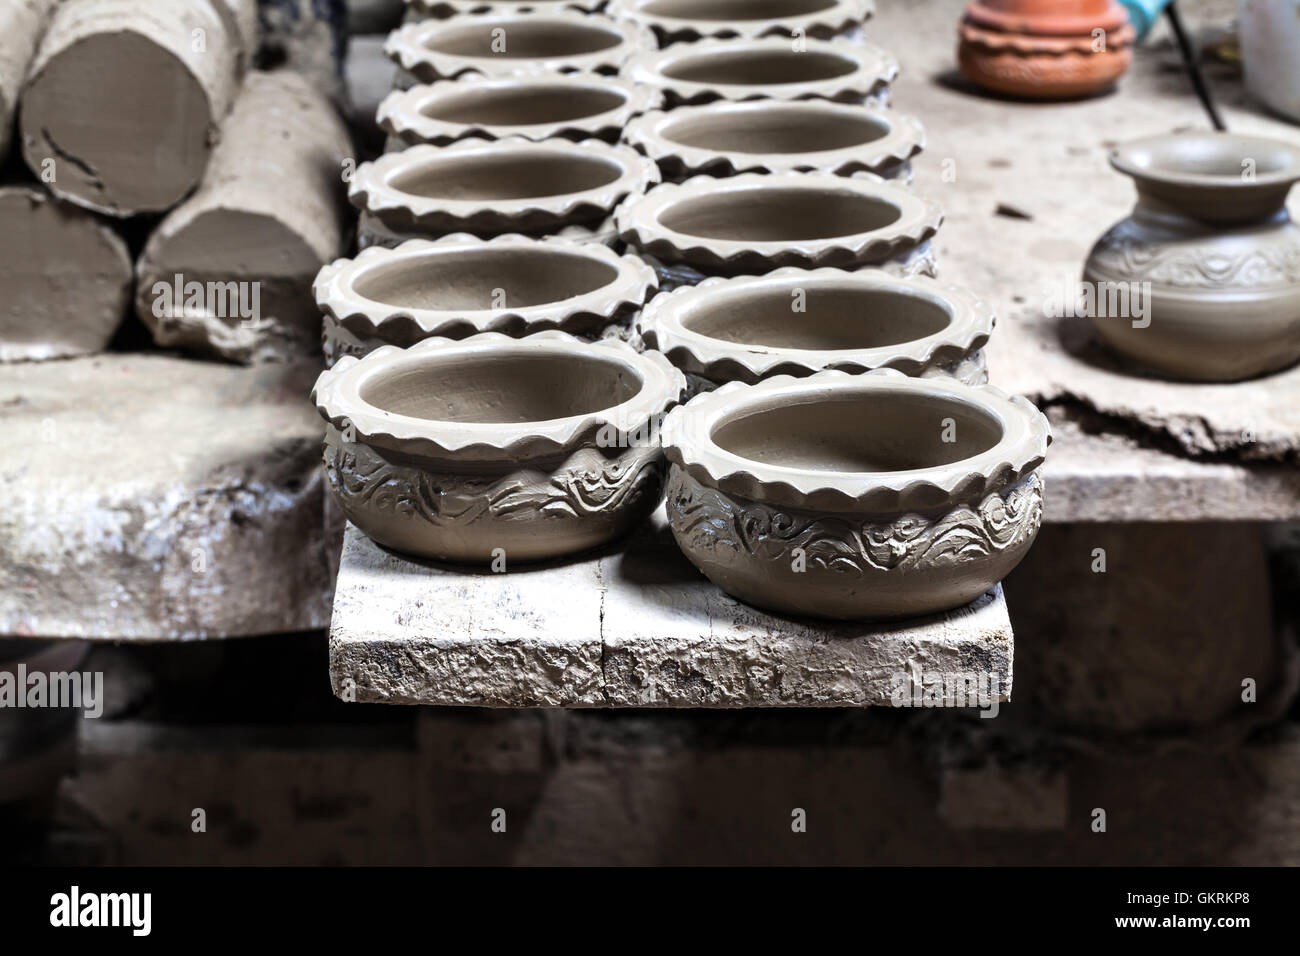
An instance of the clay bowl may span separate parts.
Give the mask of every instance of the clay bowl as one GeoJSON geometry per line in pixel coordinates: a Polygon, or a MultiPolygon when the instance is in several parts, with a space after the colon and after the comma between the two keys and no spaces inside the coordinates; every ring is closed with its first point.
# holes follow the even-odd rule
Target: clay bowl
{"type": "Polygon", "coordinates": [[[517,13],[521,12],[571,10],[590,13],[602,11],[609,0],[406,0],[406,21],[417,21],[429,19],[446,19],[451,17],[492,12],[503,13],[517,13]]]}
{"type": "Polygon", "coordinates": [[[775,36],[788,40],[793,36],[827,39],[847,33],[861,26],[874,12],[873,0],[612,0],[608,9],[611,16],[632,21],[653,30],[661,46],[682,42],[694,42],[704,38],[747,39],[775,36]]]}
{"type": "Polygon", "coordinates": [[[1021,560],[1033,542],[1041,520],[1042,484],[1038,475],[1050,438],[1048,422],[1030,403],[987,386],[972,387],[947,379],[918,379],[887,371],[854,376],[830,370],[807,378],[775,377],[750,387],[736,382],[699,396],[667,415],[661,437],[671,466],[667,494],[668,517],[675,539],[688,558],[719,587],[747,603],[783,614],[841,619],[891,618],[936,613],[966,604],[992,588],[1021,560]]]}
{"type": "Polygon", "coordinates": [[[655,160],[667,181],[680,181],[695,175],[729,176],[742,172],[816,171],[845,176],[865,171],[885,178],[911,182],[911,160],[924,146],[924,131],[917,119],[885,109],[821,101],[797,101],[718,102],[664,112],[651,111],[631,121],[623,135],[626,142],[655,160]]]}
{"type": "Polygon", "coordinates": [[[421,145],[384,155],[357,168],[349,184],[349,200],[369,219],[377,220],[386,231],[411,236],[435,237],[458,231],[489,237],[508,232],[532,234],[553,233],[568,226],[597,224],[608,218],[617,204],[630,194],[641,194],[660,179],[656,163],[631,149],[594,140],[580,143],[559,139],[536,142],[520,139],[491,140],[469,139],[444,147],[421,145]]]}
{"type": "Polygon", "coordinates": [[[636,116],[659,105],[663,97],[655,90],[615,77],[575,73],[491,78],[473,74],[455,80],[391,92],[379,105],[376,121],[390,135],[389,148],[421,144],[444,145],[471,137],[498,139],[515,136],[537,141],[559,137],[579,141],[596,138],[616,143],[625,125],[636,116]]]}
{"type": "Polygon", "coordinates": [[[1094,245],[1084,265],[1083,280],[1095,293],[1090,317],[1093,328],[1108,346],[1146,371],[1171,379],[1212,382],[1238,381],[1281,370],[1300,361],[1300,229],[1287,212],[1286,197],[1300,177],[1300,146],[1274,139],[1219,133],[1195,133],[1157,136],[1125,144],[1112,152],[1112,166],[1136,182],[1138,199],[1132,214],[1109,229],[1094,245]],[[1133,295],[1140,295],[1144,309],[1133,308],[1133,295]]]}
{"type": "Polygon", "coordinates": [[[829,368],[857,374],[887,367],[915,377],[951,376],[969,384],[982,384],[988,380],[982,351],[996,320],[989,306],[967,290],[923,277],[902,279],[871,269],[857,271],[781,269],[762,277],[715,278],[654,297],[637,320],[638,333],[647,347],[662,352],[686,374],[693,391],[712,389],[731,380],[751,384],[779,375],[805,377],[829,368]]]}
{"type": "Polygon", "coordinates": [[[476,73],[491,76],[531,74],[550,71],[565,73],[582,71],[614,75],[633,54],[656,48],[653,34],[628,22],[618,22],[602,16],[570,10],[555,12],[490,13],[408,23],[389,34],[383,50],[401,69],[396,85],[400,88],[476,73]]]}
{"type": "Polygon", "coordinates": [[[664,465],[657,439],[658,420],[681,399],[682,375],[657,353],[640,354],[623,342],[584,343],[560,332],[543,332],[522,340],[488,332],[460,341],[431,338],[409,349],[381,348],[361,359],[348,356],[318,378],[312,398],[328,426],[324,454],[329,486],[347,518],[378,543],[406,554],[449,561],[493,565],[507,571],[513,562],[551,559],[598,547],[642,522],[661,501],[664,465]]]}
{"type": "Polygon", "coordinates": [[[721,180],[700,176],[681,184],[664,183],[641,197],[631,197],[618,208],[614,216],[621,237],[644,255],[669,266],[685,265],[703,275],[763,274],[785,266],[853,268],[876,265],[904,274],[934,271],[928,241],[943,220],[939,207],[902,186],[874,179],[850,178],[814,173],[782,173],[769,175],[744,174],[721,180]]]}
{"type": "Polygon", "coordinates": [[[594,337],[611,325],[629,322],[657,287],[652,270],[634,256],[619,256],[606,247],[556,238],[534,239],[511,234],[489,240],[458,234],[434,241],[414,239],[393,249],[377,247],[364,250],[354,258],[338,260],[320,270],[314,285],[315,301],[324,314],[323,339],[327,361],[333,362],[343,355],[362,355],[384,344],[407,346],[432,336],[461,339],[482,331],[496,331],[519,337],[550,328],[594,337]]]}
{"type": "Polygon", "coordinates": [[[1015,97],[1046,100],[1073,99],[1094,95],[1111,88],[1131,64],[1136,32],[1128,22],[1127,11],[1115,0],[1082,0],[1069,4],[991,0],[971,4],[959,29],[958,63],[962,72],[975,83],[987,89],[1015,97]],[[1095,30],[1104,31],[1104,44],[1099,46],[1095,30]]]}
{"type": "Polygon", "coordinates": [[[720,100],[778,99],[783,100],[822,99],[855,104],[871,100],[887,104],[891,85],[898,72],[898,62],[889,52],[862,42],[806,40],[802,51],[795,51],[789,39],[768,38],[752,40],[705,40],[632,56],[623,73],[629,80],[661,90],[669,107],[700,104],[720,100]]]}

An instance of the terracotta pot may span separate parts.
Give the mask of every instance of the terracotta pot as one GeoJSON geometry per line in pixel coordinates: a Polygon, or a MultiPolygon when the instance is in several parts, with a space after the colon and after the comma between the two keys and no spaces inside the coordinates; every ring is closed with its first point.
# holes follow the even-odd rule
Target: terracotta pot
{"type": "Polygon", "coordinates": [[[855,104],[870,100],[888,104],[890,85],[898,74],[898,62],[890,53],[870,44],[837,40],[806,40],[802,51],[795,51],[789,39],[772,38],[753,40],[705,40],[636,55],[629,61],[622,74],[633,81],[662,90],[667,106],[693,105],[720,100],[778,99],[783,100],[824,99],[855,104]]]}
{"type": "Polygon", "coordinates": [[[557,238],[535,239],[510,234],[486,241],[463,234],[432,241],[415,239],[393,249],[372,247],[351,259],[339,259],[319,272],[313,290],[323,318],[323,345],[329,364],[344,355],[362,355],[385,344],[407,346],[434,336],[458,339],[489,330],[519,337],[550,328],[595,337],[610,326],[629,322],[657,287],[653,271],[633,255],[620,256],[604,246],[557,238]]]}
{"type": "Polygon", "coordinates": [[[901,274],[934,273],[930,241],[943,219],[937,203],[922,199],[904,187],[879,180],[812,173],[767,174],[744,174],[721,180],[700,176],[681,184],[662,184],[643,196],[630,198],[617,209],[615,217],[621,237],[645,256],[669,266],[684,266],[695,272],[695,282],[707,275],[763,274],[785,266],[848,268],[879,266],[901,274]]]}
{"type": "Polygon", "coordinates": [[[864,171],[910,184],[912,171],[910,159],[924,148],[924,129],[915,118],[886,109],[819,101],[766,102],[723,102],[647,113],[628,123],[623,139],[656,161],[667,181],[680,181],[695,175],[729,176],[742,172],[775,172],[814,171],[846,176],[864,171]]]}
{"type": "Polygon", "coordinates": [[[491,13],[409,23],[391,33],[384,43],[385,53],[400,66],[395,84],[398,89],[474,73],[492,76],[537,74],[543,72],[616,74],[627,60],[639,52],[653,50],[656,46],[652,33],[627,22],[618,22],[602,16],[571,11],[552,12],[491,13]]]}
{"type": "Polygon", "coordinates": [[[666,418],[661,439],[671,465],[666,506],[674,537],[688,558],[721,589],[753,605],[780,613],[840,619],[891,618],[935,613],[965,604],[992,588],[1022,559],[1034,540],[1041,521],[1042,483],[1038,473],[1050,440],[1048,420],[1023,398],[1011,398],[990,386],[970,387],[948,379],[915,379],[890,371],[853,376],[830,370],[808,378],[774,377],[751,387],[734,382],[693,399],[666,418]]]}
{"type": "Polygon", "coordinates": [[[961,26],[958,59],[963,74],[982,87],[1014,96],[1036,99],[1069,99],[1093,95],[1112,87],[1130,65],[1136,34],[1123,7],[1115,0],[1083,0],[1066,4],[1012,1],[972,3],[961,26]]]}
{"type": "Polygon", "coordinates": [[[661,500],[664,463],[657,439],[658,421],[681,399],[683,376],[658,353],[639,353],[623,342],[585,343],[559,332],[545,332],[520,340],[490,333],[459,341],[432,338],[406,350],[384,347],[359,360],[348,356],[318,378],[312,398],[329,425],[324,457],[331,490],[348,519],[378,543],[407,554],[452,561],[483,563],[550,559],[598,547],[642,522],[661,500]]]}
{"type": "Polygon", "coordinates": [[[807,270],[786,268],[761,277],[715,278],[654,297],[637,321],[638,333],[647,347],[662,352],[686,374],[694,392],[734,381],[750,384],[779,375],[805,377],[829,368],[856,374],[887,367],[915,377],[949,376],[971,384],[984,384],[987,374],[982,350],[996,322],[990,306],[968,291],[924,277],[902,279],[871,269],[850,272],[834,269],[807,270]]]}
{"type": "Polygon", "coordinates": [[[611,0],[608,11],[611,16],[652,28],[662,47],[679,42],[693,42],[704,38],[747,39],[774,36],[788,40],[794,36],[825,39],[844,34],[862,25],[874,12],[874,0],[611,0]]]}
{"type": "Polygon", "coordinates": [[[351,179],[348,199],[366,215],[359,238],[362,247],[395,235],[432,238],[458,231],[486,237],[508,233],[547,234],[572,226],[594,227],[610,217],[615,206],[630,194],[641,194],[660,179],[656,163],[631,149],[594,140],[578,144],[562,139],[534,142],[521,139],[489,140],[469,139],[445,147],[415,146],[360,165],[351,179]],[[367,229],[375,221],[383,228],[377,237],[367,229]]]}
{"type": "Polygon", "coordinates": [[[1094,314],[1093,325],[1111,347],[1148,368],[1171,377],[1204,381],[1233,381],[1277,370],[1300,361],[1300,231],[1284,206],[1289,189],[1300,177],[1300,146],[1266,138],[1212,133],[1157,136],[1124,145],[1112,153],[1112,166],[1135,180],[1139,198],[1131,216],[1111,228],[1093,247],[1084,268],[1084,281],[1102,289],[1149,290],[1143,296],[1150,315],[1094,314]]]}
{"type": "Polygon", "coordinates": [[[614,77],[576,73],[491,78],[475,75],[390,93],[380,104],[376,121],[390,135],[389,150],[418,144],[445,145],[466,138],[500,139],[515,136],[537,141],[558,137],[578,141],[596,138],[616,143],[625,125],[637,115],[659,106],[663,98],[657,90],[614,77]]]}

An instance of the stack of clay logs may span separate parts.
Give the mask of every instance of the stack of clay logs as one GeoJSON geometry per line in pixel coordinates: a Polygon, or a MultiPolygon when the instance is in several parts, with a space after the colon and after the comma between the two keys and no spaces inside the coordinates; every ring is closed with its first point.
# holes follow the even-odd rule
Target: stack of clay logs
{"type": "Polygon", "coordinates": [[[284,360],[319,354],[319,322],[308,291],[316,270],[343,251],[347,227],[342,185],[352,145],[333,105],[294,71],[263,72],[252,68],[258,44],[258,0],[9,0],[0,11],[0,159],[9,158],[0,209],[0,361],[32,361],[103,352],[118,332],[131,304],[159,347],[237,362],[284,360]]]}
{"type": "Polygon", "coordinates": [[[539,7],[527,0],[408,0],[408,20],[386,39],[398,79],[377,113],[390,151],[357,169],[348,194],[360,211],[359,254],[322,268],[315,285],[329,366],[312,394],[327,427],[325,471],[344,514],[379,544],[422,558],[493,566],[571,556],[603,545],[644,521],[666,495],[668,519],[680,549],[717,585],[749,603],[787,613],[844,619],[928,614],[965,604],[994,587],[1030,547],[1040,523],[1047,422],[1031,405],[988,386],[982,351],[995,319],[978,295],[938,281],[930,240],[943,220],[938,205],[911,191],[911,161],[924,145],[921,124],[887,108],[897,60],[861,36],[871,1],[583,0],[539,7]]]}

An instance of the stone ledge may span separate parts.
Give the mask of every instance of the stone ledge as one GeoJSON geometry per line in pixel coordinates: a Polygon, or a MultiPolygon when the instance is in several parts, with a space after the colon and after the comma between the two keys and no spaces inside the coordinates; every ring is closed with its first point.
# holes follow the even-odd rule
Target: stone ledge
{"type": "Polygon", "coordinates": [[[350,525],[345,534],[330,637],[330,677],[337,696],[364,702],[505,707],[785,707],[888,706],[900,675],[910,673],[926,682],[958,675],[997,679],[1000,700],[1010,697],[1013,637],[1000,587],[967,606],[943,615],[888,624],[841,624],[780,618],[735,602],[702,577],[677,550],[661,512],[650,525],[616,547],[578,561],[495,574],[409,560],[383,550],[350,525]]]}

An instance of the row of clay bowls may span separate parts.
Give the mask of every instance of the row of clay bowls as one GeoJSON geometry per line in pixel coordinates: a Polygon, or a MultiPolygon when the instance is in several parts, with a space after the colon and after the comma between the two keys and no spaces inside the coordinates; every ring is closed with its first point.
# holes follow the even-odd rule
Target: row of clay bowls
{"type": "MultiPolygon", "coordinates": [[[[936,206],[846,160],[854,138],[886,139],[906,123],[879,108],[785,99],[752,104],[715,96],[711,107],[635,112],[663,101],[632,84],[571,74],[559,81],[517,68],[525,77],[464,78],[393,94],[382,113],[391,136],[428,140],[358,171],[353,198],[375,222],[371,248],[322,270],[316,286],[333,367],[318,380],[313,398],[330,427],[325,458],[332,488],[350,519],[381,544],[422,557],[475,563],[548,559],[597,547],[641,522],[668,492],[668,515],[679,546],[714,582],[749,602],[789,613],[852,618],[925,614],[969,602],[999,581],[1031,545],[1041,514],[1040,466],[1049,440],[1046,420],[1029,405],[984,384],[982,349],[994,318],[977,296],[934,280],[928,241],[942,220],[936,206]],[[789,161],[799,139],[842,157],[825,163],[789,161]],[[548,126],[537,140],[516,132],[490,140],[510,125],[548,126]],[[557,107],[592,106],[590,117],[556,115],[557,107]]],[[[475,49],[472,32],[488,22],[454,16],[402,28],[434,43],[438,69],[475,49]]],[[[659,22],[564,15],[589,29],[649,27],[663,43],[689,38],[659,22]]],[[[754,28],[666,48],[668,53],[716,43],[752,49],[754,28]]],[[[921,144],[917,126],[910,145],[894,144],[884,171],[897,175],[921,144]]],[[[635,4],[649,18],[690,3],[635,4]]],[[[418,78],[423,60],[408,55],[402,65],[418,78]]],[[[526,38],[541,45],[540,18],[526,38]]],[[[731,51],[710,54],[715,68],[731,51]]]]}

